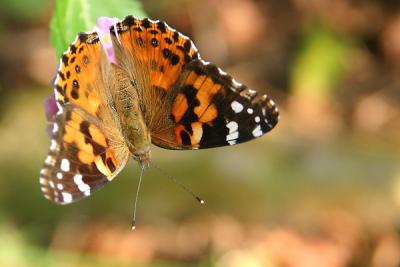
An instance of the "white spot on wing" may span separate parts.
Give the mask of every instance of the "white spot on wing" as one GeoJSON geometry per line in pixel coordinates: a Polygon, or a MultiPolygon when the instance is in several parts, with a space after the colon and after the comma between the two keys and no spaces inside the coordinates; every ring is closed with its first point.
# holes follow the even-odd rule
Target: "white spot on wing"
{"type": "Polygon", "coordinates": [[[250,100],[254,97],[256,97],[254,96],[258,93],[255,90],[251,89],[247,89],[243,91],[239,94],[242,96],[250,100]]]}
{"type": "Polygon", "coordinates": [[[46,185],[47,184],[47,180],[44,178],[40,177],[39,182],[41,185],[46,185]]]}
{"type": "Polygon", "coordinates": [[[234,121],[230,121],[226,126],[228,127],[229,131],[229,133],[232,133],[237,131],[238,129],[238,123],[234,121]]]}
{"type": "Polygon", "coordinates": [[[194,44],[193,41],[189,41],[191,42],[191,45],[194,51],[197,52],[198,52],[198,50],[194,44]]]}
{"type": "Polygon", "coordinates": [[[242,84],[238,82],[234,79],[232,79],[232,83],[234,87],[238,87],[242,86],[242,84]]]}
{"type": "Polygon", "coordinates": [[[83,192],[89,191],[90,194],[90,189],[89,185],[83,182],[82,178],[83,178],[81,174],[76,174],[73,178],[74,182],[77,186],[80,191],[83,192]]]}
{"type": "Polygon", "coordinates": [[[169,31],[175,32],[175,30],[170,27],[165,21],[164,23],[165,25],[169,31]]]}
{"type": "Polygon", "coordinates": [[[63,202],[67,203],[67,204],[72,202],[72,195],[70,193],[62,192],[61,195],[62,193],[63,202]]]}
{"type": "Polygon", "coordinates": [[[57,172],[56,176],[58,179],[62,179],[63,178],[63,174],[61,172],[57,172]]]}
{"type": "Polygon", "coordinates": [[[235,145],[237,143],[236,140],[228,140],[227,143],[228,141],[229,145],[235,145]]]}
{"type": "Polygon", "coordinates": [[[239,132],[235,132],[230,134],[229,133],[226,137],[226,139],[229,143],[229,141],[238,139],[239,135],[239,132]]]}
{"type": "Polygon", "coordinates": [[[219,73],[222,75],[227,75],[227,73],[223,70],[220,68],[218,68],[219,73]]]}
{"type": "Polygon", "coordinates": [[[55,160],[54,157],[53,157],[49,155],[48,155],[45,160],[45,164],[52,166],[56,165],[55,164],[55,160]]]}
{"type": "Polygon", "coordinates": [[[234,121],[230,121],[226,126],[227,126],[229,130],[229,134],[226,136],[226,140],[228,141],[228,144],[230,140],[238,139],[239,135],[239,132],[237,132],[238,128],[238,123],[234,121]]]}
{"type": "MultiPolygon", "coordinates": [[[[56,100],[56,104],[58,108],[58,113],[57,111],[56,115],[59,115],[63,113],[63,108],[59,102],[57,101],[56,100]]],[[[57,97],[56,98],[57,100],[57,97]]]]}
{"type": "Polygon", "coordinates": [[[67,172],[70,170],[70,163],[67,159],[63,159],[62,158],[60,167],[62,171],[67,172]]]}
{"type": "Polygon", "coordinates": [[[236,113],[240,113],[243,109],[243,105],[240,103],[236,101],[233,101],[231,104],[231,106],[232,110],[236,113]]]}
{"type": "Polygon", "coordinates": [[[73,179],[76,185],[77,184],[83,183],[82,178],[84,177],[80,174],[75,174],[77,175],[74,175],[73,179]]]}
{"type": "Polygon", "coordinates": [[[59,190],[63,190],[64,186],[63,188],[63,185],[60,183],[57,184],[57,189],[59,190]]]}
{"type": "Polygon", "coordinates": [[[261,129],[260,125],[257,125],[252,132],[252,133],[254,137],[258,137],[262,135],[263,133],[261,129]]]}
{"type": "Polygon", "coordinates": [[[58,131],[58,125],[59,124],[55,123],[54,122],[52,132],[55,133],[58,131]]]}
{"type": "Polygon", "coordinates": [[[247,110],[248,114],[253,114],[254,110],[252,108],[248,108],[247,110]]]}
{"type": "Polygon", "coordinates": [[[271,99],[268,101],[268,105],[272,107],[277,105],[275,103],[272,99],[271,99]]]}
{"type": "Polygon", "coordinates": [[[259,123],[260,121],[260,117],[258,116],[256,116],[255,119],[254,119],[256,123],[259,123]]]}
{"type": "Polygon", "coordinates": [[[59,149],[59,147],[57,143],[53,138],[51,141],[50,150],[53,151],[58,151],[59,149]]]}

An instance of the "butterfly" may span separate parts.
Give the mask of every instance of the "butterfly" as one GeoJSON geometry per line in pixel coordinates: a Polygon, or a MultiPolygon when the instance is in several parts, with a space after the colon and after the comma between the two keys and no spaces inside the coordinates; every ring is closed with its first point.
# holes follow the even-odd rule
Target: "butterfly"
{"type": "Polygon", "coordinates": [[[236,81],[232,77],[216,66],[201,59],[198,50],[189,38],[168,26],[165,22],[129,16],[120,21],[113,20],[103,31],[99,30],[88,33],[79,33],[68,49],[61,57],[54,84],[54,97],[49,99],[52,112],[50,131],[51,139],[50,149],[40,173],[41,190],[46,198],[58,204],[67,204],[88,196],[112,180],[124,167],[132,156],[143,169],[149,167],[151,156],[151,144],[167,149],[178,150],[194,150],[239,144],[259,137],[273,129],[278,122],[279,114],[275,102],[265,94],[261,94],[236,81]]]}

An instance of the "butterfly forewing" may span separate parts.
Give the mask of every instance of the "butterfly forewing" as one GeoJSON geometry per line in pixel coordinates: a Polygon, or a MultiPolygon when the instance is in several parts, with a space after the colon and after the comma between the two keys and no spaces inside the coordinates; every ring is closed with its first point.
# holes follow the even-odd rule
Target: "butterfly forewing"
{"type": "Polygon", "coordinates": [[[171,91],[179,76],[182,72],[184,65],[193,60],[200,58],[197,48],[189,38],[175,30],[162,21],[153,21],[149,19],[137,19],[131,16],[129,16],[117,24],[117,36],[114,29],[110,29],[114,40],[114,48],[118,63],[130,76],[135,86],[140,92],[141,97],[140,102],[148,128],[151,130],[157,130],[170,128],[171,123],[168,119],[171,109],[170,105],[175,93],[171,91]]]}
{"type": "MultiPolygon", "coordinates": [[[[142,63],[140,67],[148,69],[151,79],[149,85],[146,85],[147,88],[152,87],[158,88],[167,91],[171,90],[172,86],[176,81],[181,72],[183,65],[199,57],[197,49],[189,38],[168,26],[164,21],[154,21],[147,19],[137,19],[129,15],[117,25],[118,39],[113,28],[111,30],[118,42],[124,49],[124,55],[137,58],[142,63]]],[[[142,93],[152,95],[149,91],[142,93]]],[[[129,59],[121,58],[122,62],[129,59]]],[[[150,99],[142,99],[145,101],[150,99]]]]}

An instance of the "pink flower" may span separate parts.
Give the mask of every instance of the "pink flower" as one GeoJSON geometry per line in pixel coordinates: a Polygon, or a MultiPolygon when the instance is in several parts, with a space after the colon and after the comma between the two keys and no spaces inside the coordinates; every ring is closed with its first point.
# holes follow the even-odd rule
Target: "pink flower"
{"type": "Polygon", "coordinates": [[[50,122],[52,122],[55,120],[57,112],[58,112],[59,109],[56,103],[55,94],[54,92],[49,95],[49,96],[45,98],[43,103],[47,120],[50,122]]]}
{"type": "Polygon", "coordinates": [[[109,61],[115,64],[116,64],[116,60],[111,37],[110,30],[111,27],[114,27],[115,32],[119,42],[119,38],[116,25],[119,20],[118,18],[99,17],[97,20],[97,27],[95,27],[95,31],[98,33],[99,39],[102,45],[106,51],[109,61]]]}
{"type": "MultiPolygon", "coordinates": [[[[57,105],[55,97],[55,93],[54,92],[44,99],[43,105],[45,110],[45,114],[47,119],[50,123],[53,123],[55,121],[57,113],[58,113],[59,109],[57,105]]],[[[52,130],[53,126],[51,124],[47,126],[46,129],[47,134],[51,137],[52,135],[52,130]]]]}

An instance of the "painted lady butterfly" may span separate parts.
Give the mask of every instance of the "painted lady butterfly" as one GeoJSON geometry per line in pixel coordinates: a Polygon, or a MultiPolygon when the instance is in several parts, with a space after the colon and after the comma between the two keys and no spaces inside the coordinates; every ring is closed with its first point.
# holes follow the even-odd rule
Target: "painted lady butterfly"
{"type": "Polygon", "coordinates": [[[52,108],[54,117],[52,121],[50,150],[40,174],[41,189],[45,197],[58,204],[68,204],[90,195],[105,184],[111,181],[121,170],[131,156],[138,161],[143,170],[150,165],[150,143],[163,148],[178,150],[209,148],[237,144],[259,137],[274,128],[279,118],[278,110],[274,102],[266,95],[260,95],[255,91],[238,82],[218,67],[202,60],[193,42],[187,37],[168,26],[165,22],[140,19],[129,16],[121,21],[115,21],[108,25],[106,31],[96,31],[89,33],[80,33],[61,58],[54,84],[55,99],[52,108]]]}

